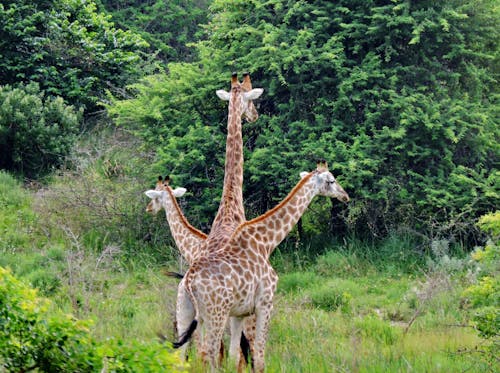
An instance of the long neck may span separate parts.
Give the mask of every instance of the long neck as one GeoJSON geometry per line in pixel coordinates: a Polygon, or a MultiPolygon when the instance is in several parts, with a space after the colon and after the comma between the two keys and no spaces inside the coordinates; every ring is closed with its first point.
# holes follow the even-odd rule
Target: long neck
{"type": "Polygon", "coordinates": [[[229,103],[226,150],[225,172],[222,197],[218,212],[214,220],[210,234],[218,232],[223,224],[224,228],[231,227],[231,231],[246,220],[244,211],[242,191],[243,177],[243,149],[241,111],[241,90],[237,89],[233,89],[229,103]]]}
{"type": "Polygon", "coordinates": [[[190,265],[193,262],[194,258],[198,255],[197,252],[200,245],[206,239],[206,235],[189,224],[182,212],[177,202],[177,201],[170,188],[166,188],[167,196],[168,196],[164,201],[164,208],[166,212],[166,216],[170,229],[172,235],[181,254],[190,265]]]}
{"type": "MultiPolygon", "coordinates": [[[[260,251],[268,258],[279,244],[288,234],[296,224],[307,208],[314,197],[317,193],[312,178],[313,172],[303,178],[294,188],[282,202],[261,216],[242,224],[238,229],[239,233],[237,241],[241,242],[241,247],[248,245],[243,249],[256,249],[260,251]]],[[[234,237],[238,234],[236,231],[234,237]]]]}

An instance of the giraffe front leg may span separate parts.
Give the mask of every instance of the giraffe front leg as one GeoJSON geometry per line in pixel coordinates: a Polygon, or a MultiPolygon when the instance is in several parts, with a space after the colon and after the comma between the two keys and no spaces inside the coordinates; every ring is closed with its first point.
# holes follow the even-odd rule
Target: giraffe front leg
{"type": "Polygon", "coordinates": [[[239,373],[244,365],[241,364],[244,363],[240,360],[244,359],[241,353],[241,339],[243,328],[243,319],[239,317],[230,317],[230,338],[231,336],[229,355],[231,360],[235,363],[238,368],[239,373]]]}
{"type": "Polygon", "coordinates": [[[265,364],[265,346],[267,341],[272,308],[272,301],[261,305],[256,311],[255,338],[254,343],[252,360],[253,364],[253,371],[257,373],[264,372],[265,364]]]}

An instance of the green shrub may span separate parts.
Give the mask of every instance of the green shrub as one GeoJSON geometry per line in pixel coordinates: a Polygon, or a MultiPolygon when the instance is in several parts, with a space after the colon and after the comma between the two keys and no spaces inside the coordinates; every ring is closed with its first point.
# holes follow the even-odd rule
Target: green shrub
{"type": "Polygon", "coordinates": [[[80,107],[84,106],[91,111],[95,110],[99,98],[103,98],[105,89],[117,89],[142,74],[140,50],[148,45],[144,40],[132,32],[115,28],[108,15],[97,12],[95,1],[77,0],[47,0],[43,1],[20,0],[16,1],[3,1],[0,5],[0,48],[2,55],[0,62],[0,84],[15,84],[19,82],[37,82],[43,90],[52,95],[63,97],[65,101],[80,107]]]}
{"type": "Polygon", "coordinates": [[[46,173],[61,164],[73,145],[79,125],[79,113],[71,106],[66,105],[61,97],[46,97],[35,82],[27,85],[20,85],[17,89],[10,86],[0,86],[0,146],[3,150],[0,154],[0,168],[23,174],[30,178],[35,178],[46,173]]]}
{"type": "Polygon", "coordinates": [[[26,371],[35,370],[41,372],[97,372],[101,371],[126,372],[142,372],[185,371],[180,358],[158,342],[147,343],[132,340],[127,342],[116,339],[112,339],[101,342],[95,341],[90,334],[90,321],[76,320],[73,316],[56,311],[49,311],[51,304],[49,300],[38,297],[37,292],[24,284],[13,276],[9,270],[0,267],[0,371],[26,371]]]}
{"type": "Polygon", "coordinates": [[[480,228],[490,236],[489,240],[484,248],[478,248],[471,254],[472,258],[480,265],[480,277],[477,282],[469,287],[464,291],[463,295],[469,302],[473,309],[472,320],[481,337],[482,337],[492,342],[486,348],[486,353],[483,355],[486,359],[494,362],[500,351],[500,282],[499,278],[500,274],[500,212],[496,211],[495,213],[487,214],[480,219],[478,224],[480,228]]]}
{"type": "Polygon", "coordinates": [[[71,316],[62,314],[52,315],[48,314],[49,301],[38,297],[36,291],[28,287],[11,275],[10,271],[0,267],[0,311],[1,315],[0,332],[0,360],[2,367],[8,371],[23,371],[37,368],[41,371],[71,371],[94,370],[99,364],[98,356],[93,353],[91,340],[88,333],[89,322],[74,320],[71,316]],[[78,354],[78,357],[68,358],[74,354],[78,354]]]}

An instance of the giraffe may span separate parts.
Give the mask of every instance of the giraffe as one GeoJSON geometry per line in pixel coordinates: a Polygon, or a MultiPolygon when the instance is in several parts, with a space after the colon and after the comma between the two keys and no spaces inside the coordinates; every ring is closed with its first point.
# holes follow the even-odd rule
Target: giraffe
{"type": "Polygon", "coordinates": [[[262,88],[252,88],[252,84],[248,73],[243,74],[244,78],[242,84],[238,80],[237,74],[233,73],[231,79],[231,91],[219,90],[216,91],[217,96],[223,100],[229,101],[228,112],[226,150],[225,169],[222,196],[218,211],[214,220],[205,245],[213,247],[213,243],[228,239],[236,227],[243,222],[246,221],[243,200],[242,186],[243,182],[243,161],[242,116],[249,122],[255,122],[258,118],[258,114],[253,103],[263,92],[262,88]]]}
{"type": "Polygon", "coordinates": [[[231,332],[230,355],[238,361],[238,351],[244,318],[255,314],[255,338],[253,342],[253,363],[256,372],[264,372],[264,354],[273,302],[273,298],[278,278],[270,264],[268,259],[274,249],[286,236],[297,222],[315,196],[320,195],[334,197],[346,203],[350,198],[328,170],[326,162],[321,162],[314,171],[301,173],[301,180],[281,203],[260,217],[240,224],[233,233],[228,243],[222,247],[208,249],[208,254],[197,259],[189,268],[179,286],[177,319],[180,330],[185,331],[174,347],[179,347],[187,342],[199,323],[205,330],[201,342],[200,353],[204,361],[208,362],[213,370],[217,366],[216,355],[227,320],[231,317],[231,332]]]}
{"type": "Polygon", "coordinates": [[[144,193],[151,199],[145,211],[155,214],[159,212],[161,208],[164,208],[172,236],[182,256],[189,264],[193,262],[196,257],[200,255],[199,251],[200,245],[207,238],[206,234],[190,225],[181,210],[177,202],[176,198],[182,196],[186,192],[186,188],[178,188],[172,189],[169,184],[170,180],[168,176],[164,179],[159,175],[155,190],[149,190],[144,193]]]}
{"type": "MultiPolygon", "coordinates": [[[[216,248],[221,246],[228,241],[232,233],[237,226],[246,220],[244,211],[242,194],[243,174],[243,145],[241,125],[242,117],[251,122],[257,120],[258,114],[252,101],[257,98],[264,92],[262,88],[253,89],[249,73],[243,73],[243,83],[238,82],[237,74],[233,72],[231,80],[231,91],[217,90],[216,95],[223,100],[229,101],[228,120],[227,126],[228,130],[226,145],[226,156],[224,181],[221,202],[216,216],[212,224],[212,228],[205,242],[197,242],[195,246],[191,246],[191,251],[179,248],[183,252],[191,257],[185,259],[189,262],[209,247],[216,248]]],[[[159,194],[149,191],[145,193],[152,198],[157,198],[159,194]]],[[[162,201],[155,204],[161,209],[162,201]]],[[[171,202],[171,198],[166,198],[164,202],[171,202]]],[[[165,207],[166,212],[169,206],[165,207]]],[[[201,236],[197,235],[197,239],[201,236]]]]}

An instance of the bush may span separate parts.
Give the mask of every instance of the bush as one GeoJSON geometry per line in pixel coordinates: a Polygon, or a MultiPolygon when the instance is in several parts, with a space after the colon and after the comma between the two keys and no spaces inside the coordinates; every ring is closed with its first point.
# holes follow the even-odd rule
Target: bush
{"type": "Polygon", "coordinates": [[[48,300],[38,297],[36,291],[30,288],[14,277],[9,270],[0,267],[0,371],[24,371],[35,370],[41,372],[97,372],[101,371],[128,372],[147,371],[151,372],[174,371],[184,371],[180,358],[158,342],[150,343],[135,341],[108,340],[100,343],[93,339],[89,330],[91,322],[83,320],[76,320],[73,316],[56,311],[50,312],[51,304],[48,300]]]}
{"type": "Polygon", "coordinates": [[[486,348],[484,357],[494,363],[500,351],[500,282],[499,278],[500,272],[500,212],[496,211],[495,213],[487,214],[480,219],[478,225],[482,230],[490,235],[487,245],[483,248],[479,248],[471,254],[472,258],[481,266],[479,281],[465,290],[463,295],[468,301],[473,309],[472,320],[480,336],[492,342],[486,348]]]}
{"type": "Polygon", "coordinates": [[[26,85],[20,85],[17,89],[10,86],[0,86],[0,146],[3,150],[0,154],[0,168],[23,174],[30,178],[36,178],[46,173],[63,162],[64,158],[69,152],[75,140],[79,125],[79,113],[71,106],[66,105],[62,98],[46,97],[37,84],[33,83],[26,85]]]}
{"type": "Polygon", "coordinates": [[[96,110],[99,99],[103,98],[105,89],[118,89],[142,74],[140,50],[148,44],[139,36],[130,31],[126,31],[115,28],[108,15],[97,12],[95,1],[77,0],[49,0],[41,1],[19,0],[0,3],[0,48],[2,55],[0,62],[0,84],[15,84],[19,82],[36,82],[48,93],[63,97],[65,101],[79,107],[84,107],[90,112],[96,110]]]}

